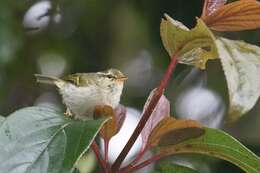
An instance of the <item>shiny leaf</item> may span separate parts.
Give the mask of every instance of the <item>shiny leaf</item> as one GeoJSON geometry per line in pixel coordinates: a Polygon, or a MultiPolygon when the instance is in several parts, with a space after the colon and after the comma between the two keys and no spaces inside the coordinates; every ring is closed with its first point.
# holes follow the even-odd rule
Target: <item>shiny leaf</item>
{"type": "Polygon", "coordinates": [[[189,139],[191,138],[195,138],[200,136],[204,133],[204,129],[200,123],[196,121],[190,120],[176,120],[176,119],[172,117],[168,117],[159,122],[151,133],[148,140],[147,145],[151,147],[160,146],[174,145],[189,139]]]}
{"type": "Polygon", "coordinates": [[[226,0],[205,0],[204,3],[203,12],[202,16],[205,16],[203,17],[210,15],[222,6],[228,1],[226,0]]]}
{"type": "MultiPolygon", "coordinates": [[[[162,95],[160,99],[151,116],[147,122],[144,128],[141,133],[142,140],[143,146],[143,148],[146,147],[147,142],[150,134],[155,126],[163,119],[170,116],[170,104],[167,98],[163,95],[162,95]]],[[[147,100],[143,109],[143,114],[150,102],[152,97],[153,97],[154,93],[156,90],[154,89],[150,94],[147,100]]]]}
{"type": "Polygon", "coordinates": [[[203,21],[205,22],[207,26],[214,30],[219,31],[239,31],[244,30],[255,29],[260,28],[260,4],[258,1],[254,0],[240,0],[225,5],[220,7],[220,8],[208,16],[202,16],[203,21]]]}
{"type": "Polygon", "coordinates": [[[48,108],[38,107],[30,107],[19,110],[8,116],[0,128],[0,167],[1,173],[64,173],[73,172],[75,164],[79,159],[88,149],[90,145],[104,121],[104,119],[100,120],[78,121],[67,119],[63,116],[63,113],[48,108]]]}
{"type": "Polygon", "coordinates": [[[186,153],[192,153],[203,154],[223,159],[232,163],[236,165],[248,173],[260,173],[260,158],[253,153],[249,150],[233,137],[222,131],[214,129],[205,128],[205,134],[197,138],[191,139],[175,145],[165,147],[161,147],[158,151],[165,156],[170,155],[186,153]]]}
{"type": "Polygon", "coordinates": [[[223,38],[220,38],[216,41],[217,45],[220,59],[223,67],[227,82],[229,93],[230,106],[229,113],[229,119],[232,121],[236,120],[251,109],[256,103],[260,95],[260,79],[259,81],[260,73],[260,48],[256,46],[240,41],[234,41],[223,38]]]}
{"type": "Polygon", "coordinates": [[[160,28],[161,36],[162,41],[165,48],[168,52],[170,56],[177,53],[178,62],[190,65],[193,65],[199,68],[204,69],[208,59],[213,59],[217,58],[217,53],[214,40],[215,40],[214,36],[201,19],[198,19],[196,27],[190,30],[183,25],[179,22],[174,20],[166,15],[166,19],[162,19],[160,28]]]}

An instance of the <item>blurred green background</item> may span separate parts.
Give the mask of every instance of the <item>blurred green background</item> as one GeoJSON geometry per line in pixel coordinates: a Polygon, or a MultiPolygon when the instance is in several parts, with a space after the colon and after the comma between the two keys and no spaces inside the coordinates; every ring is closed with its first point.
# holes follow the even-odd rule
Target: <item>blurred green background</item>
{"type": "MultiPolygon", "coordinates": [[[[160,20],[165,12],[175,19],[180,21],[190,28],[196,24],[196,16],[200,16],[202,8],[203,0],[163,0],[133,0],[129,1],[103,0],[83,0],[71,1],[67,0],[45,1],[26,0],[22,1],[15,0],[11,1],[1,0],[0,5],[0,114],[6,116],[19,108],[46,103],[51,105],[61,106],[61,100],[54,89],[36,84],[33,74],[40,73],[62,76],[70,73],[98,71],[113,67],[122,70],[129,78],[122,96],[122,104],[141,110],[148,94],[156,86],[169,62],[169,58],[161,43],[159,31],[160,20]]],[[[204,88],[218,96],[218,104],[216,109],[205,115],[210,121],[214,122],[215,113],[219,113],[221,117],[225,115],[228,99],[227,90],[223,72],[218,60],[209,62],[206,72],[200,72],[187,66],[179,65],[176,70],[174,77],[170,83],[166,94],[172,102],[172,113],[179,117],[183,117],[178,109],[178,96],[182,93],[188,91],[194,87],[204,88]]],[[[259,102],[253,110],[236,123],[231,125],[225,124],[225,119],[221,118],[215,127],[225,129],[258,154],[260,150],[259,124],[260,120],[259,102]]],[[[242,39],[254,44],[260,44],[260,30],[233,33],[222,33],[222,35],[235,39],[242,39]]],[[[237,173],[241,171],[228,163],[214,161],[211,167],[202,171],[207,172],[232,172],[237,173]]],[[[204,102],[191,97],[191,101],[200,102],[202,108],[198,111],[203,112],[203,106],[204,102]]],[[[195,119],[201,120],[199,116],[195,119]]]]}

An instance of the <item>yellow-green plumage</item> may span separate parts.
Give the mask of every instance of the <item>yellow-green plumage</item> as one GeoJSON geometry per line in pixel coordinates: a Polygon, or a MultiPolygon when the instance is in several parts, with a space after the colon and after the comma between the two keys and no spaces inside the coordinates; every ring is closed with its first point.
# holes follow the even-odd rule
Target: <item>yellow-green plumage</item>
{"type": "Polygon", "coordinates": [[[60,79],[60,78],[50,76],[46,76],[37,74],[36,75],[37,82],[56,85],[63,99],[63,103],[66,105],[76,118],[81,119],[86,119],[92,117],[95,106],[100,105],[108,105],[114,108],[119,104],[124,82],[126,78],[119,70],[114,69],[110,69],[102,72],[92,73],[76,73],[60,79]]]}

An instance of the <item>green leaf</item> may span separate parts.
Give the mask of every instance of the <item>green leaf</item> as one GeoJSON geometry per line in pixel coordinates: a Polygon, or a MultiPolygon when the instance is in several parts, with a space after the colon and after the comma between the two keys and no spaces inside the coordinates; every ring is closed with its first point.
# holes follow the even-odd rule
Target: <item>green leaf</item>
{"type": "Polygon", "coordinates": [[[73,169],[75,170],[71,173],[81,173],[78,169],[73,169]]]}
{"type": "Polygon", "coordinates": [[[260,173],[260,158],[244,146],[241,143],[231,136],[224,132],[216,129],[205,128],[206,131],[205,134],[198,138],[191,139],[176,145],[158,148],[160,149],[157,151],[166,156],[168,155],[186,153],[191,153],[204,154],[222,159],[230,162],[236,165],[248,173],[260,173]]]}
{"type": "Polygon", "coordinates": [[[1,173],[65,173],[72,172],[76,163],[82,155],[86,152],[101,126],[106,121],[102,120],[78,121],[66,119],[62,113],[48,108],[38,107],[29,107],[16,111],[8,117],[6,119],[0,128],[0,167],[1,173]]]}
{"type": "Polygon", "coordinates": [[[206,62],[210,59],[218,58],[218,56],[215,44],[215,38],[212,33],[207,27],[201,19],[197,19],[197,23],[196,27],[190,30],[180,22],[174,20],[167,15],[165,15],[166,19],[162,19],[160,28],[162,41],[165,48],[169,52],[170,58],[176,51],[178,55],[177,57],[179,63],[182,63],[195,66],[202,69],[205,69],[206,62]]]}
{"type": "Polygon", "coordinates": [[[167,117],[162,120],[155,126],[150,134],[146,145],[150,147],[160,146],[173,145],[179,143],[180,143],[191,138],[195,138],[200,136],[204,134],[204,129],[202,125],[198,122],[193,120],[178,120],[172,117],[167,117]]]}
{"type": "Polygon", "coordinates": [[[157,170],[156,173],[158,172],[159,173],[199,173],[199,172],[195,170],[188,167],[187,167],[180,165],[172,163],[167,162],[160,165],[160,170],[157,170]]]}
{"type": "Polygon", "coordinates": [[[0,117],[0,127],[5,120],[5,117],[1,116],[0,117]]]}
{"type": "Polygon", "coordinates": [[[93,172],[96,165],[96,160],[95,156],[93,152],[89,152],[89,153],[83,155],[77,163],[76,167],[78,168],[76,169],[80,172],[78,173],[89,173],[93,172]]]}
{"type": "Polygon", "coordinates": [[[260,47],[255,46],[241,41],[237,41],[229,40],[224,38],[220,38],[216,40],[216,44],[218,49],[219,56],[223,67],[227,82],[229,93],[230,104],[229,115],[229,119],[232,121],[236,120],[251,109],[256,103],[260,95],[260,51],[260,47]]]}

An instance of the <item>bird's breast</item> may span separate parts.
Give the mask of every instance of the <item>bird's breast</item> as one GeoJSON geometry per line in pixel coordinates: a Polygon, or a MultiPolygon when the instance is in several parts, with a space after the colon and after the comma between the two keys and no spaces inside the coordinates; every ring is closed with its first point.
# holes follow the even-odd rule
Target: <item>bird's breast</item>
{"type": "Polygon", "coordinates": [[[103,94],[104,96],[104,100],[105,98],[104,102],[108,105],[112,106],[114,108],[119,105],[121,94],[122,94],[123,84],[124,83],[120,84],[122,83],[118,84],[117,84],[109,86],[108,87],[106,90],[105,89],[103,94]]]}
{"type": "Polygon", "coordinates": [[[120,98],[122,91],[123,85],[110,86],[109,88],[104,88],[98,87],[95,85],[90,85],[86,87],[79,87],[69,83],[60,89],[60,92],[62,96],[64,104],[74,113],[76,117],[88,116],[92,117],[95,106],[100,105],[108,105],[114,108],[119,104],[120,98]]]}
{"type": "Polygon", "coordinates": [[[102,100],[96,89],[97,88],[93,86],[83,87],[78,87],[74,85],[70,84],[69,84],[64,87],[65,88],[60,89],[60,92],[62,96],[64,104],[77,116],[88,116],[84,114],[92,114],[93,108],[96,105],[102,100]]]}

